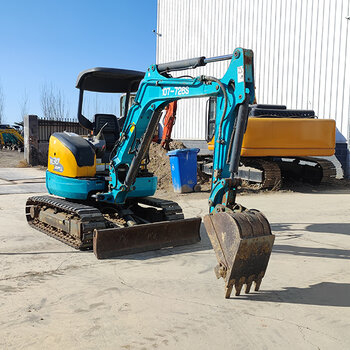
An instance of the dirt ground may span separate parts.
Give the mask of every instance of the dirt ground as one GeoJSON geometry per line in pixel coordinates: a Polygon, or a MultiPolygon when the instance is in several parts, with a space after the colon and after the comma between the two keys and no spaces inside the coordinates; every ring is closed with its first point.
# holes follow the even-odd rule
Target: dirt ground
{"type": "Polygon", "coordinates": [[[23,166],[24,158],[24,153],[22,152],[7,150],[0,150],[0,168],[20,167],[23,166]]]}
{"type": "MultiPolygon", "coordinates": [[[[337,181],[332,185],[313,186],[294,183],[288,190],[255,192],[241,189],[236,201],[246,207],[259,209],[266,215],[276,238],[267,272],[259,291],[225,300],[223,279],[217,280],[213,271],[217,261],[203,224],[200,230],[201,242],[193,245],[166,249],[105,260],[97,260],[91,251],[78,251],[28,226],[24,213],[25,200],[34,193],[45,193],[45,171],[37,168],[16,169],[0,168],[0,255],[1,259],[0,280],[0,349],[123,349],[127,350],[162,349],[206,350],[217,349],[349,349],[350,287],[350,181],[337,181]]],[[[208,211],[208,191],[177,195],[170,189],[156,191],[156,197],[174,199],[183,209],[186,218],[206,215],[208,211]]]]}
{"type": "MultiPolygon", "coordinates": [[[[166,349],[202,350],[223,349],[350,349],[349,319],[350,315],[350,222],[350,187],[321,189],[314,187],[297,192],[246,193],[237,197],[238,202],[247,207],[260,209],[267,217],[276,238],[268,269],[260,291],[225,300],[223,279],[217,280],[213,271],[217,261],[203,224],[201,228],[201,242],[190,246],[171,248],[106,260],[97,260],[92,252],[80,252],[31,228],[26,222],[23,209],[29,193],[0,195],[0,255],[1,259],[0,280],[0,349],[123,349],[127,350],[166,349]]],[[[162,191],[163,195],[179,202],[187,218],[204,215],[208,212],[207,193],[175,194],[171,191],[162,191]]],[[[36,178],[41,170],[30,168],[21,170],[20,175],[24,178],[30,173],[36,178]]],[[[19,185],[4,183],[3,187],[14,187],[19,185]]]]}

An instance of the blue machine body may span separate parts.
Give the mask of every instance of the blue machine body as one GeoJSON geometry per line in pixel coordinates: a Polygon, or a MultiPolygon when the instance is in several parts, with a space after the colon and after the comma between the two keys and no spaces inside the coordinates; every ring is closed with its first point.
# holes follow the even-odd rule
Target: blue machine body
{"type": "Polygon", "coordinates": [[[158,124],[160,113],[166,105],[175,100],[213,96],[217,96],[217,103],[215,133],[216,142],[214,151],[212,189],[209,200],[209,211],[212,212],[218,204],[229,205],[235,196],[235,187],[230,170],[230,144],[231,136],[234,132],[235,124],[238,112],[238,106],[247,103],[253,103],[254,96],[253,51],[239,48],[234,51],[228,68],[222,79],[216,81],[208,79],[212,77],[200,76],[193,78],[174,78],[163,75],[157,70],[157,65],[150,66],[140,84],[133,104],[128,112],[116,149],[115,154],[110,163],[110,176],[108,181],[103,178],[80,179],[64,177],[47,172],[47,190],[52,194],[75,199],[86,199],[92,193],[99,193],[94,197],[99,201],[116,204],[123,204],[128,197],[141,197],[153,195],[156,191],[157,183],[157,177],[146,178],[136,177],[135,169],[140,169],[141,161],[152,139],[151,135],[150,124],[158,124]]]}
{"type": "Polygon", "coordinates": [[[76,199],[81,200],[85,200],[93,193],[104,191],[106,190],[106,183],[104,178],[100,178],[96,177],[92,178],[74,178],[62,176],[52,173],[47,170],[46,173],[46,186],[49,193],[55,195],[65,198],[76,199]]]}
{"type": "MultiPolygon", "coordinates": [[[[46,171],[46,186],[49,193],[55,195],[65,198],[81,200],[87,200],[92,194],[105,192],[107,188],[107,183],[104,177],[80,178],[73,178],[62,176],[46,171]]],[[[157,177],[138,177],[127,195],[131,198],[139,197],[152,196],[156,192],[157,184],[157,177]]]]}

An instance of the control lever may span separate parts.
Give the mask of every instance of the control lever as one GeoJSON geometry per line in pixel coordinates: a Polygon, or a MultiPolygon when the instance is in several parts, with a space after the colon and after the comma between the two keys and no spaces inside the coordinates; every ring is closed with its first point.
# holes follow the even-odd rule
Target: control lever
{"type": "Polygon", "coordinates": [[[108,122],[106,122],[102,127],[98,133],[95,138],[98,140],[104,139],[103,134],[103,132],[102,134],[104,128],[108,125],[108,122]]]}
{"type": "Polygon", "coordinates": [[[106,122],[99,131],[97,135],[89,139],[89,141],[95,150],[96,152],[96,157],[100,158],[104,154],[106,146],[106,142],[104,138],[103,133],[104,128],[108,125],[108,122],[106,122]]]}

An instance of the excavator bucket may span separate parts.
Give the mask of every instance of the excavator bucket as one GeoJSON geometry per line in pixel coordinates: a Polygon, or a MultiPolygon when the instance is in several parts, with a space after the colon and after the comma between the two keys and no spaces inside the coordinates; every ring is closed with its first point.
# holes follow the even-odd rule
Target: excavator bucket
{"type": "Polygon", "coordinates": [[[169,247],[193,244],[200,241],[200,230],[201,218],[193,218],[191,219],[186,219],[158,222],[147,224],[143,224],[122,228],[95,229],[93,236],[93,251],[98,259],[103,259],[116,257],[124,255],[137,253],[169,247]]]}
{"type": "Polygon", "coordinates": [[[214,270],[216,274],[217,278],[223,277],[225,281],[226,289],[225,297],[229,299],[234,285],[236,290],[236,296],[240,295],[241,290],[243,285],[246,284],[245,293],[249,293],[252,283],[255,282],[255,291],[258,291],[267,267],[275,237],[271,232],[269,223],[263,214],[256,210],[247,210],[242,212],[234,213],[220,212],[206,215],[203,220],[210,239],[219,263],[214,270]]]}

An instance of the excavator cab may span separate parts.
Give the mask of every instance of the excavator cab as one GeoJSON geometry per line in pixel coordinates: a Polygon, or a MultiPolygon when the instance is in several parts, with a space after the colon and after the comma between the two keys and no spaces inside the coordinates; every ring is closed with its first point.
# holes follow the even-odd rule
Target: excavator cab
{"type": "Polygon", "coordinates": [[[145,74],[144,72],[119,69],[109,68],[98,67],[86,70],[80,73],[77,79],[76,87],[80,90],[78,106],[78,119],[80,124],[90,132],[90,138],[92,143],[99,133],[101,138],[106,142],[101,153],[101,158],[98,164],[103,165],[106,170],[110,157],[114,146],[119,139],[120,133],[130,105],[131,95],[136,92],[140,82],[143,78],[145,74]],[[122,102],[123,106],[122,114],[118,117],[113,114],[99,113],[95,114],[92,122],[83,115],[84,95],[85,91],[97,93],[101,93],[116,94],[115,99],[115,103],[119,100],[117,94],[123,94],[124,98],[122,102]]]}

